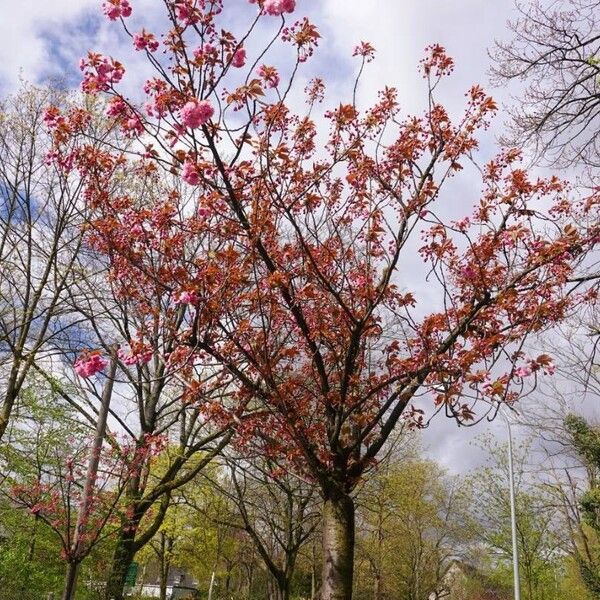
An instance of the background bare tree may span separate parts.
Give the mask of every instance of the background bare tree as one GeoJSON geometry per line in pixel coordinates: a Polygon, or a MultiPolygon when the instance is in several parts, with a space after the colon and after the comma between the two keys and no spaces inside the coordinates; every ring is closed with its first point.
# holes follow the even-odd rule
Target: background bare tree
{"type": "Polygon", "coordinates": [[[492,54],[495,62],[492,72],[496,82],[503,85],[512,80],[524,81],[525,91],[519,92],[512,109],[512,127],[511,144],[528,142],[535,151],[536,156],[548,164],[566,166],[578,164],[594,167],[600,166],[600,31],[600,2],[596,0],[529,0],[516,4],[520,16],[508,24],[514,36],[506,42],[497,42],[492,54]]]}
{"type": "Polygon", "coordinates": [[[32,367],[51,351],[54,341],[68,337],[68,330],[77,324],[69,315],[71,310],[66,300],[66,288],[80,275],[76,272],[77,258],[82,246],[81,186],[79,181],[48,165],[45,160],[49,147],[43,121],[44,108],[52,102],[62,101],[55,91],[25,86],[20,93],[7,99],[0,108],[0,439],[4,435],[13,409],[32,367]]]}
{"type": "Polygon", "coordinates": [[[221,489],[236,506],[239,518],[238,527],[247,533],[269,573],[273,584],[269,592],[269,598],[273,600],[290,600],[291,585],[300,551],[311,537],[320,522],[317,487],[289,473],[277,468],[276,464],[267,459],[256,458],[251,461],[245,461],[234,457],[228,464],[228,479],[221,489]]]}

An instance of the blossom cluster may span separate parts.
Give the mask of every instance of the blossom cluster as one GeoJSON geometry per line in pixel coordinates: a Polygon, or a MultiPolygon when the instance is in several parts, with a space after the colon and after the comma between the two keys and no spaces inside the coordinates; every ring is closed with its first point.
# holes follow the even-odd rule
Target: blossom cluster
{"type": "MultiPolygon", "coordinates": [[[[262,5],[262,10],[266,15],[275,16],[280,16],[286,13],[293,13],[296,7],[296,0],[263,0],[262,5]]],[[[248,0],[252,4],[256,4],[258,0],[248,0]]]]}
{"type": "Polygon", "coordinates": [[[81,85],[83,91],[92,94],[108,91],[112,85],[121,81],[125,71],[123,65],[119,62],[113,59],[94,52],[89,52],[87,59],[82,58],[80,62],[80,69],[83,73],[84,77],[81,85]]]}
{"type": "Polygon", "coordinates": [[[74,362],[74,369],[79,376],[85,379],[91,377],[104,370],[108,364],[108,361],[101,356],[100,352],[96,351],[88,352],[90,351],[84,351],[80,357],[74,362]]]}
{"type": "Polygon", "coordinates": [[[134,48],[139,51],[146,50],[150,52],[154,52],[159,48],[159,43],[155,38],[154,34],[148,32],[144,29],[139,33],[134,34],[133,39],[134,48]]]}
{"type": "Polygon", "coordinates": [[[128,0],[107,0],[103,5],[103,11],[106,16],[111,20],[116,20],[119,18],[125,18],[129,17],[132,13],[132,8],[128,0]]]}
{"type": "Polygon", "coordinates": [[[189,101],[181,108],[180,113],[181,122],[185,127],[193,129],[197,128],[207,123],[214,113],[214,109],[208,100],[199,100],[194,99],[189,101]]]}

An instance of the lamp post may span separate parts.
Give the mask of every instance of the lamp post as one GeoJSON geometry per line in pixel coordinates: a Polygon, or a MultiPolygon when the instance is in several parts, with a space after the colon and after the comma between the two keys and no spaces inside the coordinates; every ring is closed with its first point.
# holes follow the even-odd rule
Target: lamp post
{"type": "Polygon", "coordinates": [[[514,588],[514,600],[521,600],[520,589],[519,562],[518,550],[515,491],[513,460],[513,449],[511,424],[510,419],[501,408],[499,411],[502,415],[507,425],[508,443],[508,457],[509,479],[509,491],[510,501],[511,523],[512,547],[513,570],[514,588]]]}

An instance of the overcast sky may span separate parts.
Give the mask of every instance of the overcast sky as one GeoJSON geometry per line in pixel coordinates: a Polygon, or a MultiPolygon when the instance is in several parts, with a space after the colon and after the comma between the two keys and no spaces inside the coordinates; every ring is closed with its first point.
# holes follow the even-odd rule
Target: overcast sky
{"type": "MultiPolygon", "coordinates": [[[[489,50],[494,40],[508,37],[507,21],[514,13],[512,0],[460,0],[453,2],[446,0],[298,0],[298,12],[307,14],[320,28],[323,38],[319,54],[311,67],[330,82],[330,90],[344,94],[351,82],[356,63],[351,57],[353,46],[361,40],[369,41],[377,48],[377,60],[368,68],[361,87],[361,98],[366,102],[385,84],[398,87],[401,105],[410,113],[422,107],[423,83],[417,73],[417,66],[426,45],[440,42],[456,60],[455,74],[444,88],[443,103],[452,109],[462,106],[465,91],[475,82],[488,87],[489,50]]],[[[68,85],[77,86],[79,76],[78,61],[90,48],[125,59],[128,70],[128,85],[135,87],[144,77],[141,53],[137,56],[138,63],[119,27],[108,22],[101,13],[99,0],[0,0],[0,92],[4,94],[17,89],[20,78],[37,83],[44,83],[51,77],[61,77],[68,85]]],[[[500,423],[464,430],[440,416],[423,435],[429,454],[454,472],[465,472],[481,462],[481,455],[470,443],[476,435],[492,430],[504,439],[504,425],[500,423]]],[[[161,12],[160,0],[130,0],[134,10],[135,29],[144,25],[151,30],[161,12]]],[[[461,200],[466,211],[473,203],[480,183],[474,179],[463,183],[466,198],[461,200]]],[[[500,133],[503,119],[500,115],[481,149],[485,159],[492,154],[494,135],[500,133]]],[[[226,4],[240,7],[235,17],[240,19],[248,12],[256,9],[244,0],[226,0],[226,4]]],[[[507,90],[491,90],[502,103],[511,101],[507,90]]]]}

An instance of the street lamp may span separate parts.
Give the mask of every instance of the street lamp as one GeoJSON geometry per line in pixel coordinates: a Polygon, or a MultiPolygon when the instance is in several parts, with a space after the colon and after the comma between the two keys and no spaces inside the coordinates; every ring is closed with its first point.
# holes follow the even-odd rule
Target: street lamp
{"type": "Polygon", "coordinates": [[[509,490],[511,518],[512,550],[514,587],[514,600],[521,600],[520,590],[519,563],[517,536],[516,510],[515,493],[514,472],[513,463],[513,449],[512,438],[511,421],[504,411],[500,407],[499,412],[507,423],[508,445],[509,490]]]}

